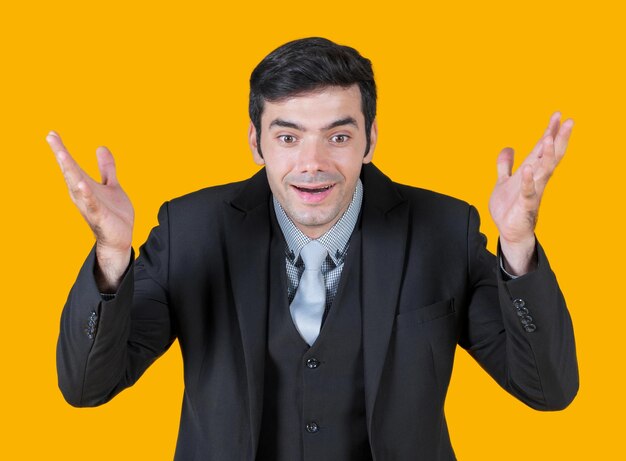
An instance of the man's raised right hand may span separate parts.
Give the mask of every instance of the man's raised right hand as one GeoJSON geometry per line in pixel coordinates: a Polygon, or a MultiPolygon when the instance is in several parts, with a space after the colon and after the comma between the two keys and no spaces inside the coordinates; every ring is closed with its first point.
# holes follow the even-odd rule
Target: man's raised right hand
{"type": "Polygon", "coordinates": [[[115,293],[130,261],[134,218],[134,211],[130,200],[117,181],[115,163],[112,155],[106,147],[99,147],[96,152],[102,182],[98,183],[85,173],[68,152],[58,134],[52,131],[46,139],[54,153],[63,173],[71,198],[92,230],[96,238],[96,254],[98,262],[95,275],[99,290],[104,293],[115,293]]]}

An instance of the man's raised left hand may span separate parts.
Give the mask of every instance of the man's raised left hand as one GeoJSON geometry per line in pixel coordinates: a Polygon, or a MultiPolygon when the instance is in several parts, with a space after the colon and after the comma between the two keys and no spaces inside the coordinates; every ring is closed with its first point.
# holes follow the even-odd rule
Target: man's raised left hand
{"type": "Polygon", "coordinates": [[[561,124],[561,114],[557,111],[552,116],[543,136],[516,171],[512,173],[514,158],[513,148],[504,148],[500,153],[497,160],[498,180],[490,198],[489,209],[492,217],[499,231],[501,248],[505,270],[512,275],[524,275],[536,266],[535,242],[535,229],[540,203],[547,184],[555,169],[565,154],[574,123],[570,118],[561,124]]]}

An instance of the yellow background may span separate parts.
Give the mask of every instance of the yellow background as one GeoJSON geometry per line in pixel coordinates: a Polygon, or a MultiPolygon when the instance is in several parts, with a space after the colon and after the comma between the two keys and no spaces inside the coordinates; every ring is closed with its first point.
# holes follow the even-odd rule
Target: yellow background
{"type": "Polygon", "coordinates": [[[525,156],[542,133],[552,111],[558,109],[576,121],[570,149],[549,186],[537,229],[568,300],[576,331],[581,378],[579,397],[561,413],[535,413],[503,391],[460,349],[446,406],[453,445],[460,460],[524,460],[615,459],[623,450],[624,382],[622,336],[626,323],[624,300],[624,81],[624,12],[619,2],[593,1],[448,2],[437,4],[353,1],[277,2],[72,2],[61,0],[53,2],[22,2],[0,7],[0,139],[2,203],[1,250],[2,264],[0,451],[1,459],[128,460],[173,458],[182,391],[182,366],[177,346],[151,367],[138,384],[98,409],[74,409],[64,402],[56,384],[55,347],[61,309],[76,274],[94,239],[69,199],[56,163],[44,140],[49,129],[60,131],[79,163],[96,176],[95,147],[106,143],[117,157],[119,177],[136,208],[135,248],[145,240],[162,201],[202,187],[246,178],[256,170],[246,146],[248,75],[259,60],[278,45],[298,37],[320,35],[355,47],[374,62],[379,88],[379,143],[374,162],[395,180],[461,197],[479,207],[492,249],[497,235],[488,217],[487,202],[495,177],[495,157],[508,144],[525,156]]]}

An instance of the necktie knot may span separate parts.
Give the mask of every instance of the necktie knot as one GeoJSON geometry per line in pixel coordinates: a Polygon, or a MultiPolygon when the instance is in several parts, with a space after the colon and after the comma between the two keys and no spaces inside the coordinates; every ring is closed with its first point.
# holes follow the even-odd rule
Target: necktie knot
{"type": "Polygon", "coordinates": [[[325,247],[316,240],[312,240],[304,246],[301,250],[301,256],[306,270],[316,271],[320,271],[323,263],[328,253],[325,247]]]}

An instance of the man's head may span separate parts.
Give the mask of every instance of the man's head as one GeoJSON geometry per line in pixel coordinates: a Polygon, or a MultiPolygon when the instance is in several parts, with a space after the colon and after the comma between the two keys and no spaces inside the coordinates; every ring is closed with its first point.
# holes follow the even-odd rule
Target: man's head
{"type": "Polygon", "coordinates": [[[351,47],[339,45],[325,38],[313,37],[291,41],[279,47],[264,58],[252,72],[250,81],[249,115],[257,133],[257,141],[260,146],[261,126],[261,118],[264,110],[265,102],[277,102],[332,86],[348,87],[356,84],[359,88],[361,97],[361,108],[365,121],[366,148],[364,155],[369,152],[371,127],[376,115],[377,94],[373,71],[370,60],[360,55],[358,51],[351,47]]]}
{"type": "Polygon", "coordinates": [[[313,38],[290,42],[271,53],[253,71],[251,79],[249,142],[256,162],[265,166],[272,193],[297,227],[311,238],[318,238],[338,220],[350,204],[362,166],[371,160],[377,137],[375,118],[376,106],[376,91],[370,62],[351,48],[337,45],[325,39],[313,38]]]}

